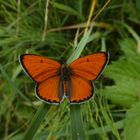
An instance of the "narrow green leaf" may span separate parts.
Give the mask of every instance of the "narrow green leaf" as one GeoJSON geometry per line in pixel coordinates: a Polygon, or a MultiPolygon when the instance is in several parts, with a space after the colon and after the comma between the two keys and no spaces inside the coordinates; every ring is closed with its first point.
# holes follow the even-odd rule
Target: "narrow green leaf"
{"type": "Polygon", "coordinates": [[[44,118],[50,107],[50,105],[45,103],[42,103],[42,104],[36,113],[32,121],[31,122],[31,123],[28,128],[23,139],[24,140],[31,140],[35,134],[37,130],[41,124],[44,118]]]}
{"type": "Polygon", "coordinates": [[[72,54],[67,61],[68,64],[78,58],[81,54],[83,50],[88,42],[90,37],[91,29],[85,34],[84,35],[78,44],[75,50],[72,54]]]}
{"type": "Polygon", "coordinates": [[[117,140],[121,140],[119,133],[117,129],[114,125],[113,119],[112,121],[108,114],[106,109],[104,109],[104,108],[101,104],[100,102],[101,111],[107,124],[109,125],[114,135],[117,139],[117,140]]]}
{"type": "MultiPolygon", "coordinates": [[[[104,127],[104,130],[107,134],[107,132],[112,132],[112,127],[111,129],[110,125],[103,125],[105,126],[102,128],[100,127],[93,130],[89,130],[88,132],[88,136],[89,135],[102,134],[103,133],[102,130],[104,127]]],[[[124,120],[120,120],[120,121],[115,122],[111,125],[115,125],[113,126],[117,128],[117,129],[121,129],[124,128],[124,120]]]]}
{"type": "Polygon", "coordinates": [[[21,71],[22,69],[20,65],[14,70],[14,71],[13,75],[11,79],[14,80],[15,80],[17,76],[21,71]]]}
{"type": "Polygon", "coordinates": [[[135,33],[137,32],[133,30],[133,28],[123,22],[117,21],[117,23],[118,23],[125,27],[128,31],[138,43],[140,39],[140,38],[138,34],[139,33],[135,33]]]}
{"type": "Polygon", "coordinates": [[[59,3],[52,1],[54,2],[51,2],[52,5],[57,8],[66,12],[67,13],[69,13],[71,15],[75,15],[81,18],[82,19],[83,19],[82,15],[79,15],[81,14],[69,6],[67,5],[61,4],[63,3],[59,3]]]}
{"type": "Polygon", "coordinates": [[[18,89],[14,83],[10,78],[0,63],[0,70],[3,76],[8,82],[9,84],[15,92],[19,94],[23,99],[29,102],[30,102],[31,105],[33,105],[31,101],[18,89]]]}
{"type": "Polygon", "coordinates": [[[83,126],[83,122],[81,114],[80,105],[71,105],[70,110],[71,108],[71,120],[72,130],[71,128],[72,132],[72,140],[85,140],[85,135],[83,126]]]}

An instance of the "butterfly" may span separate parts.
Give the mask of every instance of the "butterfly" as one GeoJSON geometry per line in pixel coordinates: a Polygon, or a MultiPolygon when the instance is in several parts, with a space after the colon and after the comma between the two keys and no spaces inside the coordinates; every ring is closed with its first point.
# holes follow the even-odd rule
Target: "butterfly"
{"type": "Polygon", "coordinates": [[[62,64],[62,65],[58,62],[48,58],[42,56],[31,54],[24,54],[20,56],[20,62],[22,66],[25,71],[36,83],[36,85],[35,92],[38,98],[48,103],[56,104],[60,104],[64,98],[64,97],[68,98],[69,102],[77,104],[77,103],[81,103],[89,99],[93,96],[94,92],[94,87],[92,81],[96,80],[101,73],[108,62],[109,56],[109,54],[105,52],[98,52],[78,59],[74,61],[70,64],[62,64]]]}

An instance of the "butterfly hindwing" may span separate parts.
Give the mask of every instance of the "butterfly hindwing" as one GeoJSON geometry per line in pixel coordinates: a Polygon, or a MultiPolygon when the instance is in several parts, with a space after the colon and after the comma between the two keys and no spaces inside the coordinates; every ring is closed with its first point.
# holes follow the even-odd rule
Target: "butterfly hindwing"
{"type": "Polygon", "coordinates": [[[60,64],[56,61],[49,59],[48,58],[36,55],[29,54],[25,54],[20,56],[20,61],[23,67],[30,77],[34,80],[39,83],[46,79],[57,75],[57,71],[61,68],[61,64],[60,64]]]}
{"type": "Polygon", "coordinates": [[[74,61],[69,65],[71,66],[69,66],[72,71],[73,75],[82,77],[86,79],[91,81],[92,80],[96,80],[97,78],[100,74],[104,68],[108,61],[108,53],[102,52],[98,52],[100,53],[95,53],[91,55],[86,56],[82,58],[80,58],[74,61]]]}
{"type": "Polygon", "coordinates": [[[60,78],[59,76],[56,76],[49,78],[38,84],[37,83],[36,89],[36,93],[38,97],[46,102],[50,103],[54,103],[56,104],[60,103],[63,97],[63,88],[61,91],[60,82],[60,78]]]}
{"type": "Polygon", "coordinates": [[[71,87],[70,92],[68,92],[69,94],[67,95],[70,101],[70,103],[80,103],[87,100],[92,97],[94,92],[94,88],[91,81],[88,81],[88,80],[81,77],[75,76],[71,76],[71,87]]]}

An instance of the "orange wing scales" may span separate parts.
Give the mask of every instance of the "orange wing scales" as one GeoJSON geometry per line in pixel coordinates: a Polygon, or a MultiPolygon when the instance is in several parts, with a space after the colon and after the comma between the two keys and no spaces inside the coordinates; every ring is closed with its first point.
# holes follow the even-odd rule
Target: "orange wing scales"
{"type": "Polygon", "coordinates": [[[53,76],[56,76],[57,74],[58,69],[61,68],[61,65],[57,62],[53,60],[43,57],[37,55],[25,54],[20,57],[20,60],[23,66],[26,71],[30,76],[34,80],[37,82],[42,82],[44,80],[53,76]]]}
{"type": "Polygon", "coordinates": [[[86,56],[82,58],[80,58],[76,60],[70,64],[70,67],[72,71],[72,74],[75,75],[80,76],[86,79],[91,81],[92,80],[96,80],[97,78],[100,74],[107,63],[108,59],[108,54],[103,52],[99,52],[101,53],[97,53],[87,56],[86,56]]]}
{"type": "Polygon", "coordinates": [[[45,80],[39,84],[37,85],[36,89],[36,93],[38,97],[46,102],[51,103],[56,103],[56,104],[61,102],[61,101],[63,97],[59,91],[60,91],[59,88],[60,77],[59,76],[55,76],[55,77],[50,78],[46,80],[45,80]]]}
{"type": "Polygon", "coordinates": [[[93,83],[83,78],[75,76],[72,76],[71,79],[71,92],[69,96],[68,94],[68,97],[71,103],[79,103],[87,100],[93,96],[94,88],[92,84],[93,83]]]}

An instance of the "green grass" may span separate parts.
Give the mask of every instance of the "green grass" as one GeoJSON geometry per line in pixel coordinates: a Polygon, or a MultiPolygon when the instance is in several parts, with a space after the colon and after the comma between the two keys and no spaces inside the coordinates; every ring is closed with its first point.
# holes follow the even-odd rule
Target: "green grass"
{"type": "Polygon", "coordinates": [[[40,0],[33,1],[9,0],[11,1],[0,0],[0,107],[0,120],[1,124],[0,129],[0,139],[9,140],[31,139],[36,140],[43,140],[62,139],[67,140],[71,139],[96,140],[123,140],[139,140],[140,134],[140,129],[139,124],[140,120],[139,105],[140,98],[139,94],[140,76],[139,77],[140,66],[139,62],[140,58],[140,26],[139,22],[140,18],[140,4],[139,0],[118,0],[110,1],[107,6],[105,1],[101,0],[94,4],[90,1],[81,1],[83,0],[71,1],[49,0],[47,6],[46,1],[40,0]],[[19,63],[18,59],[21,54],[30,53],[46,56],[55,60],[69,63],[81,56],[84,56],[99,51],[108,51],[110,55],[109,65],[108,65],[100,78],[94,82],[95,88],[95,97],[83,104],[79,105],[70,105],[66,100],[58,106],[45,104],[34,96],[34,88],[35,84],[23,71],[19,63]],[[86,24],[89,19],[91,23],[86,33],[86,24]],[[88,17],[91,13],[91,18],[88,17]],[[93,11],[90,10],[95,7],[93,11]]]}

